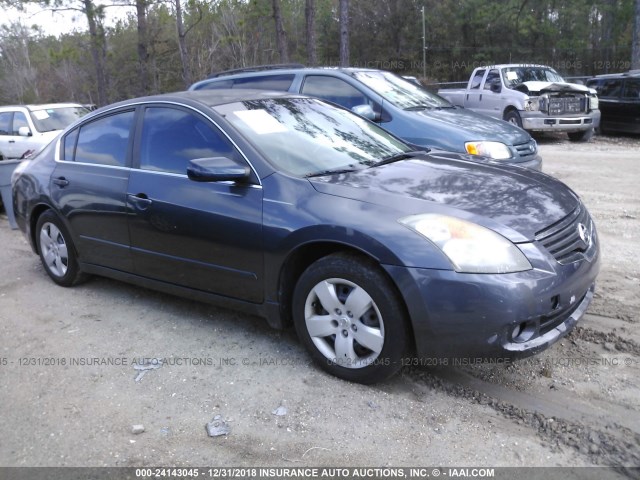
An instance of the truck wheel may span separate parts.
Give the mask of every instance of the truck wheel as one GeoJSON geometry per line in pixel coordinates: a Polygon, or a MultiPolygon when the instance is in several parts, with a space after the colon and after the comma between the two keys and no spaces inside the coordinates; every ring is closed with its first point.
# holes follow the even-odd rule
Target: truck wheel
{"type": "Polygon", "coordinates": [[[592,137],[594,133],[594,129],[592,128],[584,131],[574,132],[569,132],[568,135],[569,140],[573,142],[585,142],[589,141],[592,137]]]}
{"type": "Polygon", "coordinates": [[[519,113],[515,110],[510,110],[506,112],[504,116],[504,120],[521,128],[522,128],[522,121],[519,113]]]}

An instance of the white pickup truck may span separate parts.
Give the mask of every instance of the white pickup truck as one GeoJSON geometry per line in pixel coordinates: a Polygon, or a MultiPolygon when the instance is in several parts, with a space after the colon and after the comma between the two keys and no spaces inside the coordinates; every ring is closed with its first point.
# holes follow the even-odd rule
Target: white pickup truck
{"type": "Polygon", "coordinates": [[[471,76],[466,89],[440,89],[438,93],[455,105],[461,106],[483,114],[502,119],[519,126],[528,131],[566,131],[571,141],[587,141],[599,125],[600,115],[596,91],[580,84],[568,83],[551,67],[540,65],[512,64],[504,64],[476,68],[471,76]]]}

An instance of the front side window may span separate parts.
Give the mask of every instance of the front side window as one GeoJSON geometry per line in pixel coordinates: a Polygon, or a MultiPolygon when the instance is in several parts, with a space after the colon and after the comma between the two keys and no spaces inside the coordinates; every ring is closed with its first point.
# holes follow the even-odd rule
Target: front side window
{"type": "Polygon", "coordinates": [[[301,93],[312,96],[321,98],[349,109],[359,105],[370,104],[364,94],[346,82],[337,78],[326,76],[307,76],[304,82],[303,88],[301,93]]]}
{"type": "Polygon", "coordinates": [[[188,162],[193,159],[219,157],[238,158],[233,145],[212,125],[196,114],[179,109],[164,107],[149,107],[145,109],[140,151],[140,169],[187,175],[188,162]]]}
{"type": "Polygon", "coordinates": [[[80,106],[76,107],[56,107],[31,110],[30,114],[35,127],[40,132],[45,132],[58,130],[62,130],[89,112],[86,108],[80,106]]]}
{"type": "Polygon", "coordinates": [[[312,98],[279,98],[273,99],[242,101],[213,107],[250,142],[254,145],[275,168],[299,176],[308,176],[343,169],[362,169],[372,166],[382,159],[411,150],[409,146],[376,125],[347,110],[341,109],[312,98]]]}
{"type": "Polygon", "coordinates": [[[26,116],[23,112],[15,112],[14,115],[13,120],[13,124],[12,129],[13,131],[12,135],[18,135],[19,133],[19,128],[21,127],[25,127],[29,128],[29,125],[26,116]]]}
{"type": "Polygon", "coordinates": [[[625,84],[623,94],[623,98],[631,99],[640,100],[640,78],[627,78],[625,84]]]}
{"type": "Polygon", "coordinates": [[[486,90],[490,90],[493,83],[494,84],[499,84],[500,82],[500,75],[498,70],[497,69],[493,69],[491,70],[490,70],[485,81],[484,88],[486,90]]]}
{"type": "MultiPolygon", "coordinates": [[[[79,131],[74,158],[76,162],[113,166],[125,166],[127,157],[130,134],[134,116],[134,111],[127,111],[103,117],[81,126],[79,131]]],[[[71,134],[65,138],[65,159],[67,154],[67,139],[71,142],[71,134]]]]}

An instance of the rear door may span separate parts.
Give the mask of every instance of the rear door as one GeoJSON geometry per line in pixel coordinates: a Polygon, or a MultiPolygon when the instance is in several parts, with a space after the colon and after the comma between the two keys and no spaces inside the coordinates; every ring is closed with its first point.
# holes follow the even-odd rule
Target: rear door
{"type": "Polygon", "coordinates": [[[478,111],[481,107],[480,103],[484,92],[481,88],[483,79],[485,75],[486,71],[485,69],[476,70],[472,77],[465,97],[465,101],[464,106],[473,110],[478,111]]]}
{"type": "Polygon", "coordinates": [[[145,277],[207,292],[260,303],[263,299],[262,206],[262,188],[256,178],[253,183],[216,182],[202,183],[190,180],[187,176],[188,161],[196,158],[227,157],[245,161],[225,134],[211,121],[192,110],[178,106],[158,104],[145,107],[141,119],[141,129],[136,141],[136,167],[132,171],[127,193],[128,203],[132,213],[129,222],[132,251],[136,273],[145,277]]]}
{"type": "Polygon", "coordinates": [[[131,160],[132,130],[134,124],[135,110],[129,109],[107,114],[73,129],[62,138],[60,156],[51,178],[50,190],[52,199],[68,222],[82,262],[130,272],[132,265],[129,249],[129,236],[127,218],[126,193],[131,160]]]}

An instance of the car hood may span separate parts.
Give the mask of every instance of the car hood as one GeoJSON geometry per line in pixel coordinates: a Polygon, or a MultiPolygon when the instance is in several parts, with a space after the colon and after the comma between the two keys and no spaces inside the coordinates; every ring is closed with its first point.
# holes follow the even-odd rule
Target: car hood
{"type": "Polygon", "coordinates": [[[480,163],[469,161],[454,153],[423,154],[413,158],[385,165],[352,172],[324,176],[311,179],[312,186],[319,192],[362,201],[393,209],[399,218],[406,215],[425,213],[439,213],[469,220],[495,230],[516,243],[532,241],[536,233],[565,217],[579,205],[579,199],[566,185],[547,175],[524,168],[500,165],[492,162],[480,163]]]}
{"type": "Polygon", "coordinates": [[[582,93],[591,93],[595,95],[596,91],[584,85],[572,83],[560,83],[537,81],[530,81],[519,84],[516,89],[524,92],[530,94],[559,93],[571,92],[582,93]]]}
{"type": "Polygon", "coordinates": [[[507,122],[476,113],[470,110],[459,107],[450,107],[446,108],[439,108],[420,110],[415,112],[419,118],[424,118],[437,121],[440,124],[444,124],[457,131],[462,130],[466,132],[468,137],[476,137],[469,139],[477,141],[483,140],[500,141],[509,145],[515,145],[525,143],[531,140],[530,135],[523,130],[507,122]]]}

